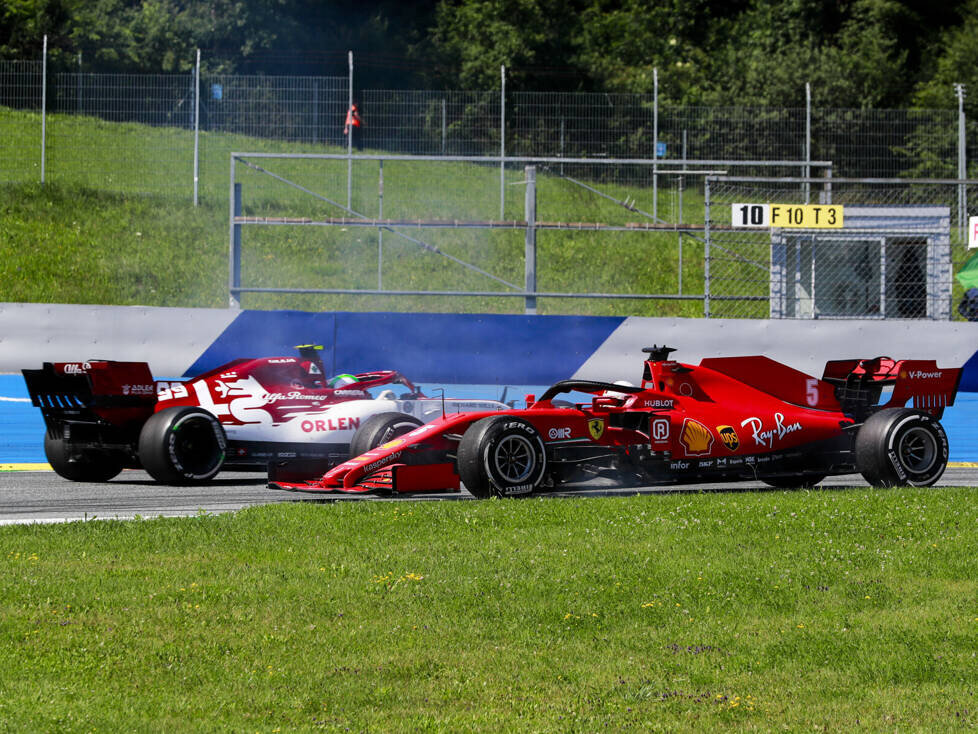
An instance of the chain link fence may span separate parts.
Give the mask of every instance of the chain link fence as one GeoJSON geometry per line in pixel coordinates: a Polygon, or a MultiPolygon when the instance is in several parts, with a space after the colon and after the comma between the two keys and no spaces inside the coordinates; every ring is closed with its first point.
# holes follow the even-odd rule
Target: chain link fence
{"type": "Polygon", "coordinates": [[[734,318],[872,319],[879,318],[946,320],[955,317],[962,290],[951,277],[969,257],[965,229],[970,211],[960,209],[959,201],[973,201],[978,182],[950,180],[820,179],[767,179],[740,177],[713,177],[706,182],[706,312],[708,316],[734,318]]]}
{"type": "MultiPolygon", "coordinates": [[[[364,117],[363,141],[368,150],[417,155],[487,155],[729,161],[831,161],[837,177],[957,177],[958,125],[954,110],[886,110],[791,108],[672,107],[658,105],[654,95],[626,94],[475,91],[357,90],[352,93],[364,117]]],[[[38,181],[42,155],[41,123],[46,115],[51,145],[43,153],[51,180],[103,181],[112,190],[173,191],[192,186],[195,145],[202,185],[224,189],[209,179],[222,177],[230,149],[287,151],[283,144],[319,146],[314,152],[331,152],[322,146],[346,147],[343,126],[352,87],[352,78],[317,76],[202,75],[198,89],[195,74],[48,73],[48,93],[44,110],[43,62],[0,60],[0,181],[38,181]],[[118,136],[106,128],[106,137],[79,124],[79,118],[144,126],[144,141],[118,146],[118,136]],[[248,143],[230,138],[235,135],[249,138],[248,143]]],[[[796,168],[750,171],[752,175],[805,176],[814,172],[796,168]]],[[[967,139],[978,147],[978,129],[969,124],[967,139]]]]}
{"type": "MultiPolygon", "coordinates": [[[[493,156],[504,160],[540,157],[540,174],[602,200],[639,221],[707,224],[704,238],[688,227],[677,295],[702,294],[705,315],[766,318],[954,318],[960,290],[951,277],[968,258],[964,232],[975,191],[971,182],[940,180],[959,176],[966,154],[978,156],[978,127],[951,110],[861,110],[805,108],[711,108],[658,106],[655,95],[480,91],[356,90],[351,77],[158,74],[47,73],[41,61],[0,61],[0,183],[58,182],[118,193],[152,193],[197,201],[198,194],[222,206],[228,199],[227,162],[232,151],[331,154],[346,152],[345,117],[351,96],[362,108],[364,153],[436,156],[493,156]],[[730,204],[826,204],[850,207],[846,232],[732,229],[730,204]],[[859,225],[860,207],[882,210],[887,221],[877,229],[859,225]],[[925,222],[900,221],[899,210],[930,210],[925,222]],[[715,179],[712,188],[703,187],[705,174],[720,172],[758,180],[715,179]],[[703,247],[704,265],[691,271],[690,251],[703,247]],[[588,166],[583,159],[605,161],[612,165],[588,166]],[[654,163],[635,167],[628,160],[654,163]]],[[[478,180],[496,193],[491,218],[519,218],[522,206],[521,167],[498,162],[475,166],[496,171],[478,180]]],[[[361,167],[351,158],[338,200],[349,203],[361,167]]],[[[310,189],[323,183],[312,174],[310,189]]]]}

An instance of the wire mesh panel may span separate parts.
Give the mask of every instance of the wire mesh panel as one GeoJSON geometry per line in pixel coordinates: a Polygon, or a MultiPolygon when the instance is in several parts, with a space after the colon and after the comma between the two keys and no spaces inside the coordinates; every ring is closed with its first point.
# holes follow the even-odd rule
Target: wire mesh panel
{"type": "Polygon", "coordinates": [[[238,152],[233,158],[232,179],[241,192],[241,219],[232,219],[232,228],[241,227],[240,287],[233,287],[231,295],[246,294],[248,307],[281,307],[303,293],[303,303],[315,308],[386,307],[400,309],[458,308],[506,312],[522,312],[529,297],[543,313],[579,313],[581,299],[590,299],[589,313],[694,316],[702,312],[702,226],[685,228],[657,225],[644,209],[651,208],[651,191],[644,185],[651,163],[536,161],[532,170],[521,159],[506,162],[503,185],[508,192],[502,219],[499,212],[500,159],[361,155],[349,160],[342,154],[306,155],[238,152]],[[525,268],[531,210],[535,257],[532,282],[525,268]],[[346,172],[351,161],[353,174],[349,185],[346,172]]]}
{"type": "MultiPolygon", "coordinates": [[[[666,144],[664,158],[682,158],[684,149],[688,159],[717,160],[803,161],[806,157],[805,109],[783,108],[738,108],[664,107],[659,113],[659,140],[666,144]]],[[[745,175],[806,175],[800,168],[773,170],[745,170],[739,172],[745,175]]]]}
{"type": "Polygon", "coordinates": [[[0,181],[16,182],[39,181],[41,166],[41,135],[42,63],[33,61],[0,61],[0,181]]]}
{"type": "Polygon", "coordinates": [[[651,95],[629,94],[517,92],[507,96],[507,154],[573,157],[652,158],[654,154],[654,99],[651,95]]]}
{"type": "Polygon", "coordinates": [[[348,104],[348,81],[346,77],[298,76],[217,75],[201,78],[201,128],[212,132],[231,133],[255,138],[302,143],[344,145],[343,128],[348,104]]]}
{"type": "Polygon", "coordinates": [[[96,74],[62,73],[55,75],[49,123],[47,127],[48,175],[51,181],[74,184],[109,191],[131,193],[190,192],[193,180],[194,76],[189,74],[150,75],[146,74],[96,74]]]}
{"type": "Polygon", "coordinates": [[[362,114],[364,122],[364,144],[368,148],[412,155],[497,155],[500,151],[500,122],[501,99],[498,92],[434,91],[406,90],[367,90],[362,93],[362,114]]]}
{"type": "Polygon", "coordinates": [[[877,110],[855,109],[814,109],[812,113],[812,155],[820,159],[833,161],[835,176],[868,177],[922,177],[941,178],[957,176],[957,112],[950,110],[877,110]]]}
{"type": "Polygon", "coordinates": [[[955,182],[936,182],[832,180],[710,179],[707,212],[709,222],[708,264],[709,316],[749,318],[882,318],[946,320],[952,317],[952,253],[961,249],[957,212],[958,186],[955,182]],[[810,203],[806,205],[798,185],[809,186],[810,203]]]}

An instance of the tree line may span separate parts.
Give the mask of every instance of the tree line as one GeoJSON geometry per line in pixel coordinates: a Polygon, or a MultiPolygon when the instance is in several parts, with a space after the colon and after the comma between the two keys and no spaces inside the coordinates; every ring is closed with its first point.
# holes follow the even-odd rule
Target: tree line
{"type": "Polygon", "coordinates": [[[48,35],[50,61],[63,68],[110,72],[173,72],[191,69],[199,47],[207,72],[346,75],[348,49],[354,52],[358,88],[493,89],[500,85],[500,66],[507,67],[507,90],[651,93],[657,84],[662,103],[711,106],[803,106],[806,82],[811,84],[812,103],[821,107],[880,108],[935,108],[956,106],[954,83],[967,85],[966,106],[972,114],[978,110],[978,0],[726,0],[425,0],[0,0],[0,59],[39,58],[43,36],[48,35]]]}

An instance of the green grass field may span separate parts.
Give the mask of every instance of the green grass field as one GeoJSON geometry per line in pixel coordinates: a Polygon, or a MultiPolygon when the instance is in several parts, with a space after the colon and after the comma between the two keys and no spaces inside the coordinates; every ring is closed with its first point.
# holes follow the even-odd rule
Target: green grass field
{"type": "MultiPolygon", "coordinates": [[[[227,306],[229,233],[228,228],[229,152],[339,153],[339,149],[218,134],[201,135],[200,207],[192,207],[192,133],[185,130],[116,123],[65,115],[50,115],[46,185],[39,184],[39,164],[27,152],[39,149],[38,116],[1,108],[0,178],[12,182],[0,186],[0,301],[215,307],[227,306]]],[[[431,252],[409,238],[418,239],[522,289],[524,282],[524,235],[522,230],[442,230],[402,228],[403,234],[342,227],[246,226],[243,235],[243,285],[255,287],[488,291],[513,289],[431,252]]],[[[681,260],[677,233],[539,232],[536,287],[545,292],[678,293],[681,267],[684,294],[703,293],[703,243],[686,235],[681,260]]],[[[422,219],[499,220],[499,168],[467,163],[385,162],[381,202],[380,164],[360,161],[354,168],[351,209],[368,217],[422,219]]],[[[341,217],[347,202],[347,161],[252,160],[277,178],[238,163],[236,180],[242,184],[245,215],[266,217],[341,217]],[[281,179],[312,190],[319,198],[303,192],[281,179]]],[[[253,308],[475,312],[524,312],[522,298],[345,296],[245,294],[242,305],[253,308]]],[[[538,176],[537,216],[540,221],[620,224],[645,221],[639,215],[543,169],[538,176]]],[[[701,301],[553,299],[540,302],[542,313],[702,316],[701,301]]],[[[651,209],[649,186],[628,171],[615,174],[618,182],[590,183],[617,200],[638,200],[642,208],[651,209]]],[[[506,170],[505,220],[524,219],[523,170],[506,170]]],[[[702,222],[702,194],[685,192],[683,211],[685,221],[702,222]]],[[[660,215],[676,220],[678,197],[663,186],[660,215]]]]}
{"type": "Polygon", "coordinates": [[[978,726],[978,507],[974,489],[679,494],[613,499],[406,503],[287,504],[182,520],[112,521],[0,528],[0,728],[4,731],[707,731],[945,731],[978,726]]]}

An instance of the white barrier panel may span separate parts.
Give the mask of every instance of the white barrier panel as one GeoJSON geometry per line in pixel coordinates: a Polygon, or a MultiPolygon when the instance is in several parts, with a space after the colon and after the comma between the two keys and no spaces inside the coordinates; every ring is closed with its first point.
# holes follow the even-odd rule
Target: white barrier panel
{"type": "Polygon", "coordinates": [[[673,319],[473,314],[334,313],[32,304],[0,304],[0,373],[13,373],[45,362],[102,359],[148,362],[154,375],[175,377],[210,369],[238,357],[292,354],[296,343],[323,343],[338,372],[396,368],[416,381],[452,384],[548,384],[565,378],[641,381],[642,348],[656,344],[677,348],[675,359],[694,364],[706,357],[762,354],[818,377],[828,359],[881,357],[934,359],[943,367],[967,366],[961,389],[978,392],[978,323],[913,320],[874,321],[673,319]]]}
{"type": "Polygon", "coordinates": [[[13,373],[25,368],[38,367],[44,362],[102,359],[149,362],[155,374],[161,376],[180,376],[241,312],[229,309],[159,308],[146,307],[0,303],[0,373],[13,373]]]}
{"type": "Polygon", "coordinates": [[[612,376],[633,381],[641,380],[641,365],[635,365],[635,355],[640,348],[654,343],[678,348],[673,358],[693,365],[708,357],[754,355],[764,355],[815,376],[821,376],[826,360],[888,356],[898,359],[934,359],[942,367],[961,367],[974,357],[978,348],[978,323],[911,320],[874,321],[838,320],[776,320],[664,319],[631,317],[626,319],[579,369],[574,376],[581,379],[608,379],[612,376]],[[628,368],[628,374],[622,375],[623,368],[628,368]]]}

